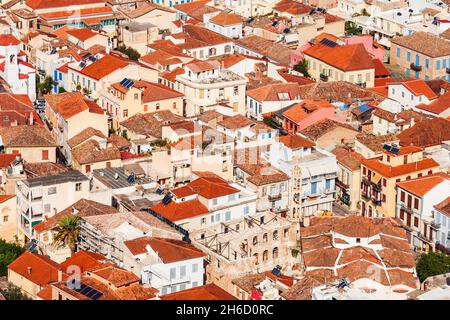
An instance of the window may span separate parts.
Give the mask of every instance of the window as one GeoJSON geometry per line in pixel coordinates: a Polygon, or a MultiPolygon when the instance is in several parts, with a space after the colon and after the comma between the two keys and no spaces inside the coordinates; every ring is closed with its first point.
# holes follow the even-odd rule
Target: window
{"type": "Polygon", "coordinates": [[[219,222],[221,220],[221,216],[219,212],[218,214],[216,214],[215,218],[216,222],[219,222]]]}
{"type": "Polygon", "coordinates": [[[228,210],[225,214],[225,220],[227,221],[231,220],[231,212],[229,211],[228,210]]]}
{"type": "Polygon", "coordinates": [[[82,184],[80,183],[76,183],[75,187],[75,191],[81,191],[82,187],[82,184]]]}
{"type": "Polygon", "coordinates": [[[44,211],[45,213],[49,213],[51,210],[51,205],[49,204],[45,204],[44,207],[44,211]]]}
{"type": "Polygon", "coordinates": [[[201,223],[202,225],[206,224],[206,218],[204,217],[202,218],[201,219],[201,223]]]}
{"type": "Polygon", "coordinates": [[[214,224],[214,215],[211,215],[211,220],[210,218],[212,224],[213,222],[214,224]]]}
{"type": "Polygon", "coordinates": [[[244,215],[249,214],[249,207],[247,206],[245,207],[244,208],[244,215]]]}
{"type": "Polygon", "coordinates": [[[192,288],[193,288],[198,286],[198,282],[192,282],[192,288]]]}
{"type": "Polygon", "coordinates": [[[387,184],[387,180],[383,178],[383,185],[385,188],[387,184]]]}
{"type": "Polygon", "coordinates": [[[442,61],[438,60],[436,62],[436,68],[438,71],[441,67],[441,62],[442,61]]]}
{"type": "Polygon", "coordinates": [[[42,150],[42,160],[49,160],[49,151],[47,150],[42,150]]]}
{"type": "Polygon", "coordinates": [[[414,198],[414,209],[417,209],[418,211],[419,207],[419,199],[418,198],[414,198]]]}
{"type": "Polygon", "coordinates": [[[128,117],[128,110],[126,109],[124,110],[123,111],[123,116],[124,118],[128,117]]]}
{"type": "Polygon", "coordinates": [[[312,182],[311,185],[311,194],[316,194],[317,192],[317,182],[312,182]]]}
{"type": "Polygon", "coordinates": [[[278,232],[276,229],[273,233],[273,240],[278,240],[278,232]]]}
{"type": "Polygon", "coordinates": [[[217,197],[216,199],[215,197],[212,202],[214,204],[212,205],[217,205],[218,201],[217,197]]]}
{"type": "Polygon", "coordinates": [[[170,280],[172,280],[176,278],[176,268],[171,268],[170,271],[170,280]]]}
{"type": "Polygon", "coordinates": [[[278,249],[276,246],[273,250],[272,255],[273,259],[279,258],[278,257],[278,249]]]}
{"type": "Polygon", "coordinates": [[[160,109],[160,105],[158,102],[156,105],[156,110],[159,110],[160,109]]]}
{"type": "Polygon", "coordinates": [[[180,269],[180,278],[184,278],[186,275],[186,266],[181,266],[180,269]]]}
{"type": "Polygon", "coordinates": [[[238,86],[234,86],[233,91],[233,93],[235,96],[238,95],[239,91],[239,87],[238,86]]]}
{"type": "Polygon", "coordinates": [[[254,236],[253,239],[253,245],[256,245],[258,243],[258,239],[257,236],[254,236]]]}
{"type": "Polygon", "coordinates": [[[9,218],[8,215],[5,215],[3,218],[3,223],[9,222],[8,221],[9,218]]]}
{"type": "Polygon", "coordinates": [[[289,229],[287,228],[288,229],[284,229],[284,238],[287,238],[289,234],[289,229]]]}
{"type": "Polygon", "coordinates": [[[267,261],[268,259],[268,250],[266,250],[263,252],[262,261],[267,261]]]}
{"type": "Polygon", "coordinates": [[[198,272],[198,264],[193,264],[192,267],[192,273],[194,273],[198,272]]]}
{"type": "Polygon", "coordinates": [[[173,102],[173,109],[176,109],[177,107],[177,103],[175,102],[173,102]]]}
{"type": "Polygon", "coordinates": [[[418,217],[414,217],[414,225],[415,227],[419,227],[419,221],[418,217]]]}
{"type": "Polygon", "coordinates": [[[411,54],[408,50],[407,55],[407,61],[410,62],[411,60],[411,54]]]}
{"type": "Polygon", "coordinates": [[[268,237],[267,233],[264,233],[263,238],[263,242],[268,242],[268,237]]]}
{"type": "Polygon", "coordinates": [[[56,187],[52,187],[48,188],[48,195],[56,194],[57,190],[56,187]]]}
{"type": "Polygon", "coordinates": [[[138,93],[134,94],[134,99],[137,100],[139,99],[139,95],[137,94],[138,93]]]}
{"type": "Polygon", "coordinates": [[[85,166],[86,168],[85,172],[86,170],[86,173],[90,173],[91,171],[91,165],[87,165],[85,166]]]}
{"type": "Polygon", "coordinates": [[[186,284],[180,284],[180,291],[182,291],[186,289],[186,284]]]}
{"type": "Polygon", "coordinates": [[[401,54],[400,48],[397,48],[396,53],[397,57],[400,57],[400,52],[401,54]]]}
{"type": "Polygon", "coordinates": [[[234,201],[235,199],[236,194],[232,194],[228,195],[228,201],[234,201]]]}

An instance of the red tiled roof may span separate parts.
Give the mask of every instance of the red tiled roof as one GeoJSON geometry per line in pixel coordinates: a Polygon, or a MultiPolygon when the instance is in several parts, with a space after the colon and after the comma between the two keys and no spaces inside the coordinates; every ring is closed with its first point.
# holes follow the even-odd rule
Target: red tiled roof
{"type": "Polygon", "coordinates": [[[160,299],[163,300],[238,300],[226,291],[212,283],[206,285],[193,288],[161,296],[160,299]]]}
{"type": "MultiPolygon", "coordinates": [[[[60,114],[66,120],[82,112],[91,108],[95,102],[88,104],[89,101],[84,98],[80,92],[67,92],[63,93],[50,95],[46,95],[45,99],[47,103],[55,112],[60,114]]],[[[94,111],[98,110],[95,107],[94,111]]]]}
{"type": "Polygon", "coordinates": [[[49,284],[49,283],[58,281],[58,271],[62,270],[59,264],[44,256],[25,251],[25,252],[8,265],[8,269],[29,280],[35,284],[42,286],[49,284]]]}
{"type": "Polygon", "coordinates": [[[375,58],[372,60],[375,68],[375,77],[386,76],[390,76],[391,74],[391,72],[387,69],[383,63],[383,62],[376,58],[375,58]]]}
{"type": "Polygon", "coordinates": [[[11,34],[1,34],[0,37],[0,46],[17,45],[21,44],[20,43],[20,41],[11,34]]]}
{"type": "Polygon", "coordinates": [[[124,60],[111,55],[105,55],[104,57],[90,64],[84,68],[80,70],[72,69],[82,74],[93,79],[99,80],[102,78],[119,69],[125,68],[129,64],[124,60]]]}
{"type": "Polygon", "coordinates": [[[151,102],[170,99],[179,98],[184,96],[184,94],[169,87],[162,84],[156,83],[152,83],[145,81],[138,81],[132,86],[142,90],[142,102],[146,103],[151,102]]]}
{"type": "Polygon", "coordinates": [[[210,211],[197,199],[193,199],[195,200],[191,200],[180,202],[171,201],[169,204],[165,205],[161,203],[154,205],[151,209],[161,215],[170,220],[174,222],[198,216],[206,214],[210,211]]]}
{"type": "Polygon", "coordinates": [[[438,168],[439,164],[435,160],[430,158],[428,158],[415,162],[414,162],[397,166],[390,166],[380,162],[379,159],[363,159],[362,162],[363,165],[372,170],[377,172],[383,176],[388,178],[400,176],[415,172],[423,171],[429,169],[438,168]]]}
{"type": "Polygon", "coordinates": [[[209,20],[210,22],[223,26],[229,26],[237,24],[241,24],[243,22],[243,18],[239,15],[231,13],[221,12],[220,13],[209,20]]]}
{"type": "Polygon", "coordinates": [[[445,93],[438,98],[433,101],[429,104],[428,105],[424,104],[420,104],[415,107],[417,108],[426,111],[427,111],[436,115],[439,115],[450,108],[450,91],[445,93]]]}
{"type": "Polygon", "coordinates": [[[399,182],[398,181],[397,186],[417,196],[422,197],[433,188],[442,182],[446,180],[450,180],[450,175],[441,172],[431,175],[425,176],[410,180],[399,182]]]}
{"type": "Polygon", "coordinates": [[[79,267],[81,272],[84,272],[102,266],[106,259],[103,255],[89,251],[81,250],[71,256],[61,263],[61,266],[67,273],[70,266],[75,266],[79,267]]]}
{"type": "Polygon", "coordinates": [[[412,127],[405,130],[398,134],[400,145],[404,146],[413,145],[425,148],[432,146],[439,145],[443,142],[442,141],[450,140],[450,121],[442,118],[436,118],[432,119],[426,119],[421,121],[417,123],[412,127]]]}
{"type": "Polygon", "coordinates": [[[99,3],[105,3],[105,0],[54,0],[50,1],[46,0],[27,0],[26,3],[27,6],[33,9],[42,9],[55,8],[71,6],[80,5],[87,5],[99,3]]]}
{"type": "Polygon", "coordinates": [[[393,82],[388,84],[401,84],[404,86],[415,95],[417,96],[421,95],[425,95],[429,100],[435,99],[438,97],[436,93],[432,90],[424,80],[419,79],[415,79],[413,80],[398,82],[393,82]]]}
{"type": "Polygon", "coordinates": [[[434,206],[435,209],[438,210],[443,213],[449,217],[450,217],[450,197],[447,197],[445,200],[434,206]]]}
{"type": "Polygon", "coordinates": [[[16,158],[18,155],[20,158],[20,154],[0,154],[0,168],[5,168],[9,166],[16,158]]]}
{"type": "Polygon", "coordinates": [[[315,143],[309,140],[298,135],[288,135],[284,136],[279,136],[279,141],[285,145],[287,147],[291,149],[306,148],[314,147],[315,143]]]}
{"type": "Polygon", "coordinates": [[[186,186],[188,186],[201,196],[205,198],[210,199],[232,194],[239,192],[239,189],[237,189],[228,184],[228,182],[218,176],[203,176],[191,182],[186,186]]]}
{"type": "Polygon", "coordinates": [[[375,68],[373,61],[363,44],[359,44],[331,47],[320,43],[311,47],[304,51],[304,54],[312,57],[324,62],[329,65],[344,71],[349,71],[371,69],[375,68]]]}
{"type": "Polygon", "coordinates": [[[15,195],[0,195],[0,203],[2,203],[11,199],[15,197],[15,195]]]}
{"type": "Polygon", "coordinates": [[[151,237],[146,236],[123,242],[133,255],[137,255],[147,253],[147,245],[151,247],[158,255],[162,262],[166,264],[181,261],[204,257],[206,254],[201,251],[192,245],[180,240],[151,237]]]}
{"type": "Polygon", "coordinates": [[[250,90],[247,91],[247,95],[251,97],[260,102],[267,101],[280,101],[284,99],[284,97],[281,97],[280,94],[288,94],[288,100],[294,100],[299,98],[300,90],[300,86],[296,83],[274,83],[276,84],[271,84],[250,90]]]}
{"type": "Polygon", "coordinates": [[[99,34],[98,32],[94,32],[93,30],[88,28],[83,28],[85,29],[74,29],[66,31],[66,33],[82,41],[88,40],[89,39],[99,34]]]}

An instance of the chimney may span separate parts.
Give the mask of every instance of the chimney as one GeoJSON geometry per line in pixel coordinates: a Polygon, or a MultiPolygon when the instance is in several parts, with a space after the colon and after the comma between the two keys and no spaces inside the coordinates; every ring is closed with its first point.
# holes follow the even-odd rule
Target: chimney
{"type": "Polygon", "coordinates": [[[31,127],[34,123],[34,117],[32,112],[30,112],[29,124],[31,127]]]}
{"type": "Polygon", "coordinates": [[[31,267],[27,267],[27,273],[30,274],[32,273],[32,268],[31,267]]]}
{"type": "Polygon", "coordinates": [[[63,280],[62,277],[63,279],[62,274],[62,270],[58,270],[58,282],[62,281],[63,280]]]}

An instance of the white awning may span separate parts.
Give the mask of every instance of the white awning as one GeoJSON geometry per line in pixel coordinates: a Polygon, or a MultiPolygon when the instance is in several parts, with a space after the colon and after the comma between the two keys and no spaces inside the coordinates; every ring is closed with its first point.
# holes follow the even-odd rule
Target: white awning
{"type": "Polygon", "coordinates": [[[44,213],[43,210],[43,205],[41,204],[33,204],[31,207],[32,212],[32,216],[39,215],[43,214],[44,213]]]}
{"type": "Polygon", "coordinates": [[[37,198],[41,198],[42,196],[42,188],[37,188],[39,189],[33,189],[31,192],[31,198],[33,199],[37,198]]]}

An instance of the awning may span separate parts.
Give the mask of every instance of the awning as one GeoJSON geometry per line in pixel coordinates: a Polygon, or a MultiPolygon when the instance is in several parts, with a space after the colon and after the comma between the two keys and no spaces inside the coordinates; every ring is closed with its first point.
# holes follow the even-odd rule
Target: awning
{"type": "Polygon", "coordinates": [[[35,189],[31,191],[31,198],[33,199],[37,198],[41,198],[42,196],[42,188],[37,188],[39,189],[35,189]]]}
{"type": "Polygon", "coordinates": [[[376,173],[374,173],[374,175],[372,179],[372,181],[373,183],[378,184],[380,181],[382,177],[378,174],[376,173]]]}
{"type": "Polygon", "coordinates": [[[41,204],[34,204],[31,206],[32,216],[41,215],[43,214],[43,205],[41,204]]]}

